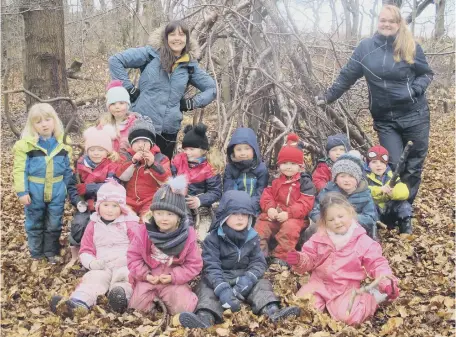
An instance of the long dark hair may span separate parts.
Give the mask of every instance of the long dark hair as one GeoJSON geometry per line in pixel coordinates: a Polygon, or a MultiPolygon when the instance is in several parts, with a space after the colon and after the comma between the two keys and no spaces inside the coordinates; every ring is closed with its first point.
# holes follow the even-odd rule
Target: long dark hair
{"type": "Polygon", "coordinates": [[[168,35],[172,32],[179,28],[185,33],[186,37],[186,45],[182,51],[182,55],[188,52],[189,48],[190,35],[187,27],[184,22],[180,21],[172,21],[165,27],[162,38],[162,46],[160,49],[160,56],[161,64],[163,68],[166,72],[171,73],[172,71],[172,67],[175,62],[178,58],[173,53],[169,46],[168,41],[168,35]]]}

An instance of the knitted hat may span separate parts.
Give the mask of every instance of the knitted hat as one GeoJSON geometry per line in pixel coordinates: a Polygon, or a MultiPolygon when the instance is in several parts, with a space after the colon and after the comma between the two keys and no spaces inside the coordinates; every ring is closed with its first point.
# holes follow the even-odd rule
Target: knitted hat
{"type": "Polygon", "coordinates": [[[155,194],[153,198],[150,210],[167,210],[176,214],[181,218],[185,217],[186,213],[186,205],[185,196],[187,192],[187,183],[185,175],[181,175],[174,178],[170,178],[167,183],[160,188],[155,194]]]}
{"type": "Polygon", "coordinates": [[[118,203],[123,214],[129,214],[130,210],[127,208],[126,199],[126,192],[125,188],[114,179],[109,177],[104,184],[100,187],[97,193],[97,201],[95,205],[96,212],[99,213],[99,207],[102,202],[109,201],[116,202],[118,203]]]}
{"type": "Polygon", "coordinates": [[[383,147],[379,145],[370,148],[367,153],[367,162],[369,163],[373,160],[379,160],[387,165],[388,164],[389,154],[386,148],[383,147]]]}
{"type": "Polygon", "coordinates": [[[337,146],[343,145],[345,148],[346,152],[350,151],[351,147],[347,137],[345,134],[340,133],[334,135],[328,136],[326,147],[326,151],[328,152],[333,148],[337,146]]]}
{"type": "Polygon", "coordinates": [[[128,109],[129,109],[131,105],[130,100],[130,96],[128,92],[122,85],[122,81],[118,80],[112,80],[108,85],[106,89],[107,90],[106,97],[106,105],[108,109],[111,104],[113,104],[117,102],[126,102],[128,105],[128,109]]]}
{"type": "Polygon", "coordinates": [[[116,133],[115,128],[109,125],[105,125],[102,130],[95,127],[91,127],[84,131],[83,136],[84,137],[85,153],[91,147],[97,146],[105,149],[109,153],[113,152],[112,140],[116,138],[116,133]]]}
{"type": "Polygon", "coordinates": [[[332,180],[335,181],[337,177],[337,175],[341,173],[345,173],[349,174],[355,178],[358,185],[363,177],[363,163],[361,159],[351,154],[344,154],[337,159],[337,160],[333,165],[331,170],[332,176],[332,180]]]}
{"type": "Polygon", "coordinates": [[[304,160],[303,153],[299,148],[295,146],[294,146],[287,145],[283,146],[278,155],[277,165],[278,164],[279,165],[286,162],[290,162],[302,165],[304,164],[304,160]]]}
{"type": "Polygon", "coordinates": [[[156,141],[156,134],[154,126],[150,118],[146,116],[142,116],[136,119],[130,128],[128,134],[128,140],[131,146],[137,139],[144,139],[150,141],[152,146],[156,141]]]}
{"type": "Polygon", "coordinates": [[[207,126],[199,122],[196,126],[186,125],[184,129],[184,135],[182,143],[182,148],[190,147],[195,148],[199,148],[205,150],[209,150],[209,144],[207,136],[206,137],[207,126]]]}

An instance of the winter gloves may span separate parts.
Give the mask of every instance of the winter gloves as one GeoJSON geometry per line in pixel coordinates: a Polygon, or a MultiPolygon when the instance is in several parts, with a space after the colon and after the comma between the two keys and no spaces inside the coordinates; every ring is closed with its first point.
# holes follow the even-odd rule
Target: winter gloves
{"type": "Polygon", "coordinates": [[[228,283],[224,282],[220,284],[214,289],[214,294],[218,297],[221,303],[223,308],[227,309],[231,309],[232,312],[236,312],[240,310],[240,302],[236,297],[233,291],[233,290],[228,283]]]}
{"type": "Polygon", "coordinates": [[[392,300],[396,299],[399,295],[399,289],[397,283],[397,279],[395,278],[392,280],[388,278],[389,279],[384,279],[380,282],[378,287],[380,292],[386,294],[387,294],[389,299],[392,300]]]}
{"type": "Polygon", "coordinates": [[[182,98],[180,101],[180,109],[182,112],[186,111],[193,110],[196,108],[195,103],[193,99],[188,99],[182,98]]]}
{"type": "Polygon", "coordinates": [[[140,94],[140,90],[137,88],[136,87],[132,87],[132,88],[128,90],[130,97],[130,102],[132,103],[136,101],[140,94]]]}
{"type": "Polygon", "coordinates": [[[92,270],[101,270],[105,268],[105,261],[97,259],[93,259],[89,264],[89,269],[92,270]]]}
{"type": "Polygon", "coordinates": [[[300,254],[296,251],[290,251],[292,252],[288,252],[287,256],[286,261],[290,266],[296,265],[299,263],[300,259],[300,254]]]}
{"type": "Polygon", "coordinates": [[[237,277],[235,286],[233,288],[233,292],[236,297],[240,300],[245,300],[245,299],[248,295],[257,281],[257,277],[252,273],[251,272],[247,272],[244,276],[237,277]]]}

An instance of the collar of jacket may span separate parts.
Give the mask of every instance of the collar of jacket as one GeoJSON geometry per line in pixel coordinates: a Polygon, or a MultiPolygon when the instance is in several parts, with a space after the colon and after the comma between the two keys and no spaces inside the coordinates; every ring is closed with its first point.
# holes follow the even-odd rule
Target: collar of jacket
{"type": "MultiPolygon", "coordinates": [[[[226,235],[223,230],[223,223],[218,227],[217,231],[217,235],[221,237],[225,240],[233,244],[234,244],[226,235]]],[[[251,240],[257,236],[257,233],[251,226],[248,232],[247,238],[245,242],[246,243],[251,240]]]]}
{"type": "MultiPolygon", "coordinates": [[[[38,144],[39,138],[36,138],[32,136],[31,136],[23,138],[25,139],[23,140],[30,145],[41,150],[46,153],[47,153],[46,149],[43,148],[38,144]]],[[[57,148],[60,151],[65,145],[63,142],[63,135],[62,133],[59,137],[55,137],[56,141],[57,139],[57,144],[55,148],[53,149],[52,153],[56,152],[57,148]]],[[[69,141],[71,142],[69,137],[67,137],[67,141],[69,141]]],[[[51,154],[47,154],[48,156],[51,154]]],[[[69,145],[68,145],[66,146],[71,146],[69,145]]]]}
{"type": "Polygon", "coordinates": [[[301,172],[297,172],[290,180],[288,177],[281,173],[278,179],[281,179],[282,183],[287,184],[287,183],[291,183],[295,182],[299,180],[301,176],[301,172]]]}
{"type": "MultiPolygon", "coordinates": [[[[317,232],[312,238],[313,241],[319,243],[327,245],[333,247],[335,250],[335,247],[333,243],[326,232],[326,228],[322,228],[317,231],[317,232]]],[[[351,238],[350,239],[344,247],[344,248],[348,246],[351,242],[357,240],[360,236],[365,235],[367,235],[366,231],[361,225],[357,224],[357,226],[354,231],[351,238]]]]}
{"type": "MultiPolygon", "coordinates": [[[[111,222],[111,223],[108,224],[111,225],[126,222],[128,221],[137,222],[139,221],[139,218],[135,215],[128,213],[130,214],[122,214],[111,222]]],[[[93,212],[90,216],[90,220],[91,220],[95,222],[104,223],[101,219],[101,217],[97,212],[93,212]]]]}
{"type": "Polygon", "coordinates": [[[390,46],[392,46],[395,40],[397,35],[389,36],[385,36],[377,32],[376,32],[373,37],[373,40],[377,42],[378,44],[382,45],[386,43],[390,46]]]}
{"type": "Polygon", "coordinates": [[[382,186],[386,183],[391,179],[393,174],[391,169],[388,165],[386,169],[386,170],[381,180],[380,180],[378,176],[371,171],[370,167],[367,167],[366,170],[366,177],[373,182],[381,186],[382,186]]]}

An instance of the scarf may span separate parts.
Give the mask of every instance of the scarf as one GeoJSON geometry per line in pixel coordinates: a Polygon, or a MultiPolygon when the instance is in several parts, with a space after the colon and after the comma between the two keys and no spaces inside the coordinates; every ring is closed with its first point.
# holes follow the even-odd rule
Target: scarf
{"type": "Polygon", "coordinates": [[[230,239],[238,248],[242,247],[246,241],[250,227],[251,226],[247,226],[244,230],[240,231],[237,231],[233,229],[226,224],[224,224],[223,227],[223,232],[225,233],[226,237],[230,239]]]}
{"type": "Polygon", "coordinates": [[[168,256],[176,256],[180,254],[184,247],[188,236],[189,227],[186,221],[181,221],[177,229],[173,232],[167,233],[160,232],[159,228],[153,218],[151,218],[150,223],[146,223],[146,227],[148,234],[149,238],[158,250],[168,256]]]}
{"type": "Polygon", "coordinates": [[[201,164],[206,161],[206,156],[201,156],[203,157],[200,157],[191,161],[188,161],[188,166],[191,168],[193,168],[201,164]]]}
{"type": "Polygon", "coordinates": [[[235,161],[232,157],[232,163],[239,171],[243,173],[249,171],[250,169],[254,169],[257,167],[258,163],[257,158],[254,158],[249,160],[235,161]]]}
{"type": "Polygon", "coordinates": [[[353,234],[354,231],[358,225],[354,220],[351,225],[345,234],[338,234],[333,232],[326,228],[326,233],[327,231],[328,236],[333,243],[337,251],[341,250],[348,242],[351,238],[353,234]]]}
{"type": "Polygon", "coordinates": [[[92,169],[92,170],[94,169],[99,165],[95,163],[89,158],[89,156],[88,155],[84,155],[84,165],[92,169]]]}

